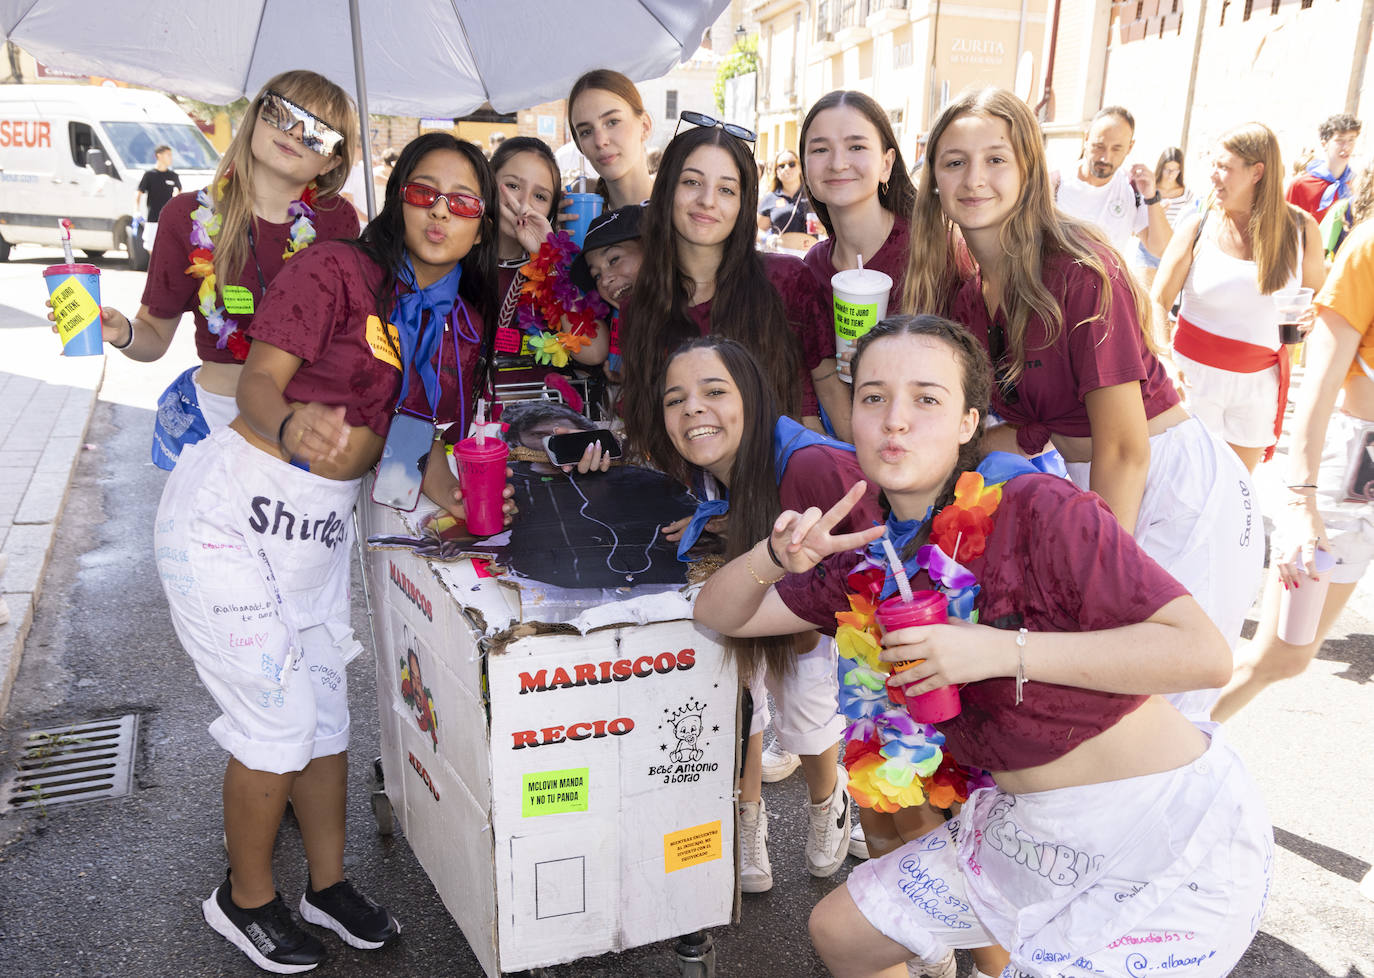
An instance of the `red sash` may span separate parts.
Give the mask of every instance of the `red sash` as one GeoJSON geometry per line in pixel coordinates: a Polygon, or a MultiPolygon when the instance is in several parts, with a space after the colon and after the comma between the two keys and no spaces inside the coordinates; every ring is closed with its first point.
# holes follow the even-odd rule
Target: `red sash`
{"type": "Polygon", "coordinates": [[[1291,375],[1291,360],[1288,349],[1282,345],[1274,349],[1227,338],[1208,332],[1180,316],[1173,343],[1174,352],[1197,362],[1223,370],[1242,373],[1252,373],[1278,366],[1278,385],[1277,408],[1274,429],[1275,443],[1267,448],[1263,460],[1268,462],[1272,458],[1277,441],[1281,434],[1291,375]]]}

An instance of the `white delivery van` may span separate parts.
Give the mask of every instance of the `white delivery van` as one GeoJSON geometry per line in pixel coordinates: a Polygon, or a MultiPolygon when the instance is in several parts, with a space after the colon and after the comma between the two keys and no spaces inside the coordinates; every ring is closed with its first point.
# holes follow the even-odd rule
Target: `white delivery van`
{"type": "Polygon", "coordinates": [[[165,94],[144,90],[61,84],[0,85],[0,261],[7,260],[12,244],[31,243],[51,246],[60,244],[59,218],[72,220],[72,246],[95,258],[110,250],[127,248],[133,268],[147,268],[147,255],[136,235],[126,234],[136,215],[135,196],[144,172],[155,167],[154,149],[163,144],[173,147],[172,168],[180,175],[183,191],[199,189],[209,184],[220,156],[189,116],[165,94]]]}

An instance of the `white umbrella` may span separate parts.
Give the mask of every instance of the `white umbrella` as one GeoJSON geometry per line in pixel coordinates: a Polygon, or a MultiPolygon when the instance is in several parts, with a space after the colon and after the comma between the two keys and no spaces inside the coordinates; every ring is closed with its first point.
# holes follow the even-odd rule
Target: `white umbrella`
{"type": "MultiPolygon", "coordinates": [[[[311,69],[356,92],[364,123],[368,112],[423,117],[461,117],[486,102],[504,113],[566,96],[574,78],[595,67],[613,67],[635,80],[658,77],[695,51],[728,0],[594,0],[590,5],[551,0],[223,0],[190,4],[167,0],[0,0],[0,40],[11,40],[46,65],[119,79],[218,104],[254,94],[274,74],[292,68],[311,69]]],[[[365,160],[370,170],[370,148],[364,139],[365,160]]]]}

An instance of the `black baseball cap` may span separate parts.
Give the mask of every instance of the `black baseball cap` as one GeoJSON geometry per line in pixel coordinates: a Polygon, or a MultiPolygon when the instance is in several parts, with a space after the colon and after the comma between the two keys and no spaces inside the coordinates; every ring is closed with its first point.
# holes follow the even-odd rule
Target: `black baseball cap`
{"type": "Polygon", "coordinates": [[[571,271],[573,282],[585,293],[590,293],[596,289],[586,259],[587,253],[640,237],[640,223],[644,208],[642,204],[632,204],[600,215],[593,220],[585,236],[582,250],[573,261],[571,271]]]}

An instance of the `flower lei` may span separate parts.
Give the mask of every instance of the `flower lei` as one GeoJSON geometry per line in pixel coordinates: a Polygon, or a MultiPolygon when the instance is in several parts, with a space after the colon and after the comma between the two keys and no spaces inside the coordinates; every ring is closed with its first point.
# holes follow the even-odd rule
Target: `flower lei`
{"type": "Polygon", "coordinates": [[[608,318],[610,309],[595,291],[584,295],[573,282],[570,269],[579,250],[565,231],[550,234],[519,272],[526,279],[520,287],[514,321],[515,327],[498,328],[495,347],[498,352],[512,355],[521,353],[522,340],[527,340],[529,349],[538,364],[562,368],[568,364],[570,357],[592,342],[597,330],[596,320],[608,318]],[[565,323],[569,328],[550,331],[550,325],[565,323]]]}
{"type": "MultiPolygon", "coordinates": [[[[985,771],[961,765],[943,749],[946,738],[933,725],[915,722],[907,712],[899,688],[887,686],[890,665],[880,661],[881,633],[876,620],[876,606],[887,590],[890,571],[880,552],[867,555],[847,577],[849,610],[836,614],[840,685],[839,710],[850,721],[845,730],[844,762],[849,776],[848,790],[859,806],[885,812],[918,805],[927,800],[941,808],[966,800],[971,791],[992,783],[985,771]]],[[[914,568],[927,571],[937,589],[947,594],[950,616],[977,622],[974,601],[980,589],[975,576],[960,563],[981,557],[993,527],[992,515],[1000,504],[1004,482],[986,487],[981,472],[964,472],[956,483],[954,500],[932,518],[930,543],[917,550],[914,568]]]]}
{"type": "MultiPolygon", "coordinates": [[[[192,213],[190,264],[184,273],[201,280],[198,292],[199,310],[206,320],[209,331],[217,337],[216,349],[228,349],[238,362],[246,359],[249,343],[237,326],[237,321],[226,315],[224,305],[218,301],[217,280],[213,264],[215,240],[222,226],[222,216],[215,212],[213,199],[206,187],[197,193],[198,206],[192,213]]],[[[299,199],[289,204],[288,215],[294,219],[290,229],[290,237],[282,259],[287,260],[313,243],[316,237],[313,221],[316,186],[312,180],[299,199]]],[[[216,185],[216,195],[221,197],[229,179],[224,176],[216,185]]]]}

